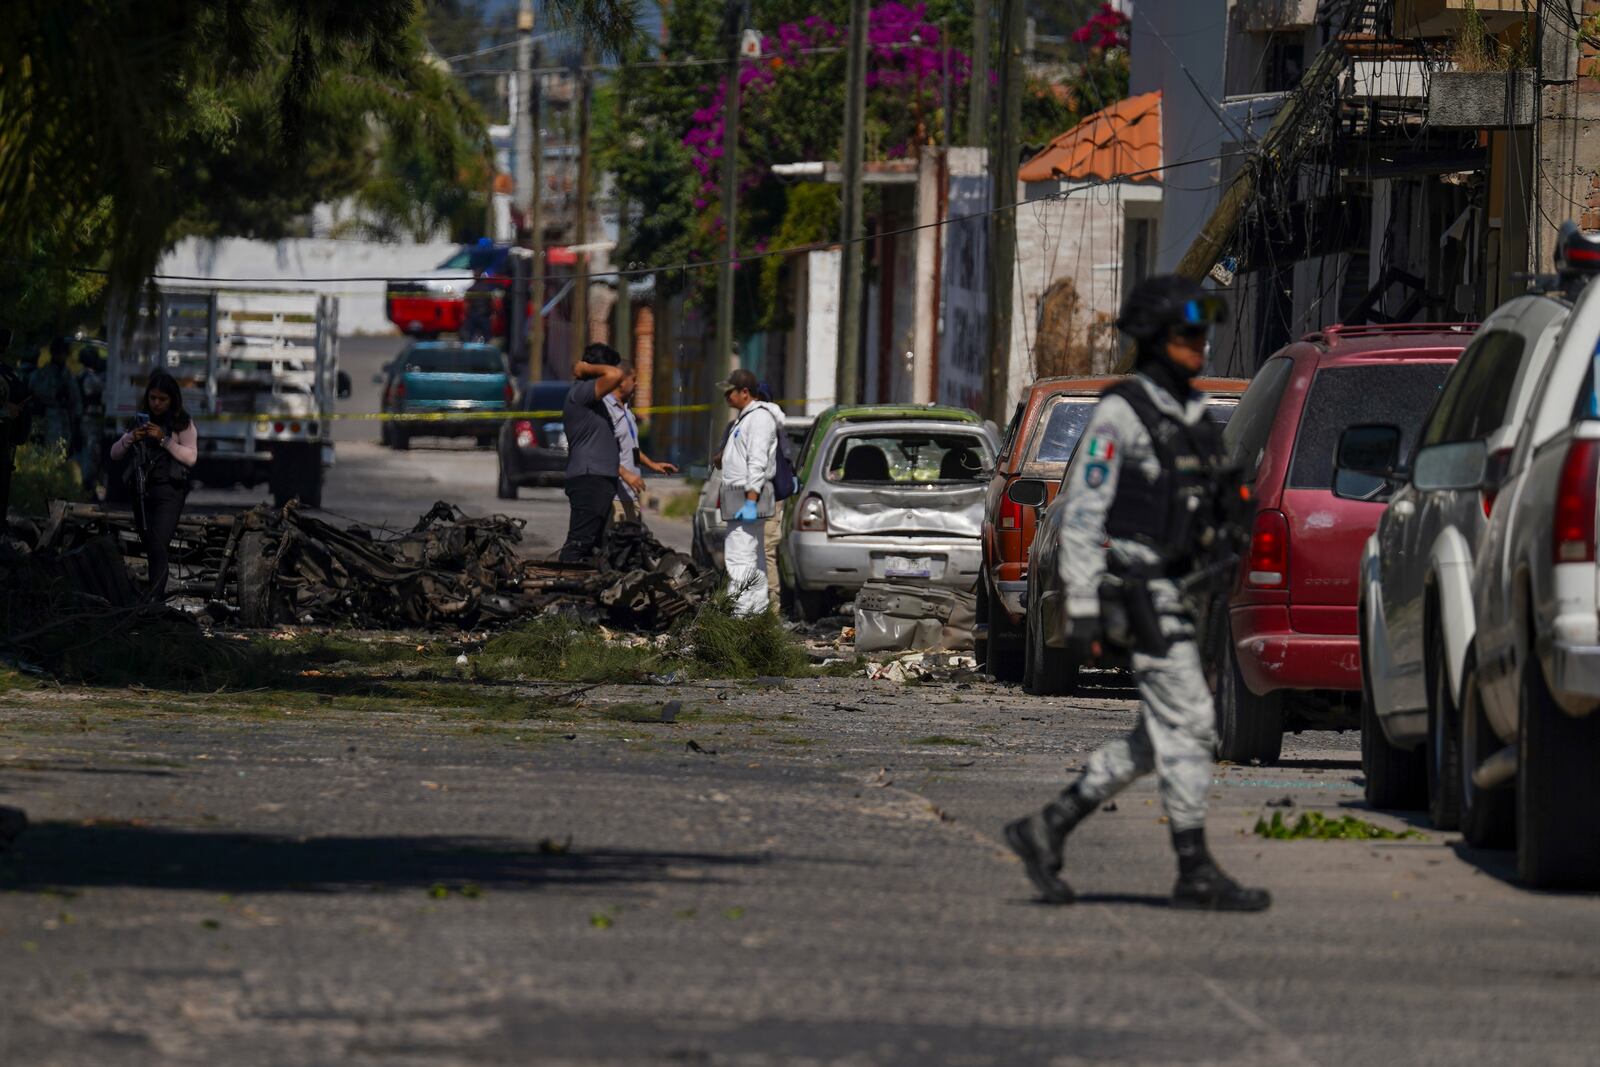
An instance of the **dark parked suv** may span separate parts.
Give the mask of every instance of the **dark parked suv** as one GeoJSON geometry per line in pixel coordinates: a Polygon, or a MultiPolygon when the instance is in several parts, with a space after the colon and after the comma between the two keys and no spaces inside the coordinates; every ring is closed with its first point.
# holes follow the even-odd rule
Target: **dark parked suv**
{"type": "Polygon", "coordinates": [[[502,499],[515,499],[520,486],[564,484],[568,450],[562,410],[571,382],[536,382],[525,386],[517,398],[513,415],[501,424],[497,442],[498,469],[497,496],[502,499]]]}
{"type": "Polygon", "coordinates": [[[1229,459],[1244,466],[1256,502],[1251,541],[1224,618],[1219,602],[1209,615],[1207,661],[1217,672],[1218,758],[1239,762],[1277,760],[1284,730],[1357,728],[1361,679],[1357,600],[1360,556],[1383,511],[1391,486],[1380,478],[1335,469],[1339,437],[1352,424],[1385,423],[1402,429],[1402,455],[1408,456],[1449,371],[1476,329],[1469,325],[1331,326],[1285,347],[1262,365],[1223,434],[1229,459]]]}

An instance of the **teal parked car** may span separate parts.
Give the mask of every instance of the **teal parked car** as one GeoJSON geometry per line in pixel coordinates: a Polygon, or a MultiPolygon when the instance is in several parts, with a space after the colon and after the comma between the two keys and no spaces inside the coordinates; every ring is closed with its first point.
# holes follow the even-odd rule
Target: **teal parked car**
{"type": "Polygon", "coordinates": [[[475,436],[479,447],[492,447],[497,439],[502,419],[482,416],[510,411],[516,390],[502,350],[490,344],[449,341],[421,341],[408,344],[373,380],[384,387],[380,410],[386,414],[429,416],[425,419],[384,421],[379,434],[383,444],[401,450],[409,448],[411,440],[418,437],[475,436]]]}

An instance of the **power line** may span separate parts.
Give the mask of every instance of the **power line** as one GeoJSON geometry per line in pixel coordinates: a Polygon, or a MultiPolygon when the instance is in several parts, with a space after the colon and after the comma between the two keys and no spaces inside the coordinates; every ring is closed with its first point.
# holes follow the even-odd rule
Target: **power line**
{"type": "MultiPolygon", "coordinates": [[[[1217,163],[1227,158],[1228,152],[1219,155],[1176,162],[1080,183],[1067,190],[1049,194],[1030,201],[1016,201],[928,223],[911,225],[867,234],[854,243],[867,244],[878,239],[898,236],[984,218],[1006,211],[1014,212],[1025,204],[1064,199],[1087,190],[1152,176],[1184,167],[1217,163]]],[[[706,269],[731,264],[755,263],[768,258],[836,247],[845,243],[831,241],[720,258],[572,274],[544,276],[543,280],[575,281],[614,277],[619,278],[647,277],[658,273],[706,269]]],[[[391,281],[392,275],[219,278],[192,275],[153,274],[147,280],[157,282],[199,283],[212,286],[299,283],[331,284],[391,281]]],[[[109,275],[106,268],[23,260],[0,260],[14,267],[60,269],[82,274],[109,275]]]]}

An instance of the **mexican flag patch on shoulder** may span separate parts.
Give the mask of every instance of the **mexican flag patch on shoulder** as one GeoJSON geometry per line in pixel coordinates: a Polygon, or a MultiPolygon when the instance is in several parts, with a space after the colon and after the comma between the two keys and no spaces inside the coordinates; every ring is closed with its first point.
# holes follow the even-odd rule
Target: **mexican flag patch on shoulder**
{"type": "Polygon", "coordinates": [[[1109,461],[1114,457],[1116,448],[1114,440],[1104,436],[1094,436],[1088,443],[1088,456],[1092,459],[1102,461],[1109,461]]]}

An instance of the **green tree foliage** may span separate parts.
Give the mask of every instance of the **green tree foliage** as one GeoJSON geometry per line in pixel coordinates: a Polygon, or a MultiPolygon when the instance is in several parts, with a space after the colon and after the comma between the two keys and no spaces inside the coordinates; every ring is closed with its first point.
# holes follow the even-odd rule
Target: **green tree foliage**
{"type": "MultiPolygon", "coordinates": [[[[114,279],[134,285],[149,275],[175,231],[270,234],[311,203],[359,185],[376,139],[388,135],[443,176],[461,175],[482,152],[463,97],[427,60],[418,28],[419,0],[138,0],[11,0],[0,45],[0,260],[24,262],[69,221],[95,205],[105,205],[104,256],[114,279]]],[[[558,0],[552,12],[581,36],[611,51],[633,36],[634,0],[558,0]]]]}
{"type": "MultiPolygon", "coordinates": [[[[620,259],[639,266],[715,260],[721,253],[720,170],[723,70],[713,61],[726,53],[722,0],[676,0],[666,11],[668,66],[624,65],[617,78],[629,101],[605,136],[608,166],[634,211],[624,225],[620,259]]],[[[766,59],[745,63],[739,154],[741,251],[759,253],[789,225],[792,210],[807,218],[825,196],[837,203],[837,186],[822,187],[798,207],[792,199],[801,186],[788,184],[769,173],[773,163],[837,159],[842,132],[845,81],[844,30],[849,20],[845,0],[804,3],[793,0],[754,0],[747,25],[763,34],[766,59]]],[[[967,59],[960,50],[970,37],[970,8],[947,0],[908,6],[882,0],[874,5],[867,120],[870,159],[906,156],[920,119],[924,135],[935,141],[942,126],[940,63],[928,59],[946,48],[955,50],[950,67],[956,106],[964,109],[967,59]]],[[[739,271],[741,330],[773,321],[778,281],[755,269],[739,271]]],[[[695,270],[662,278],[669,289],[688,285],[710,300],[716,280],[714,270],[695,270]]]]}

